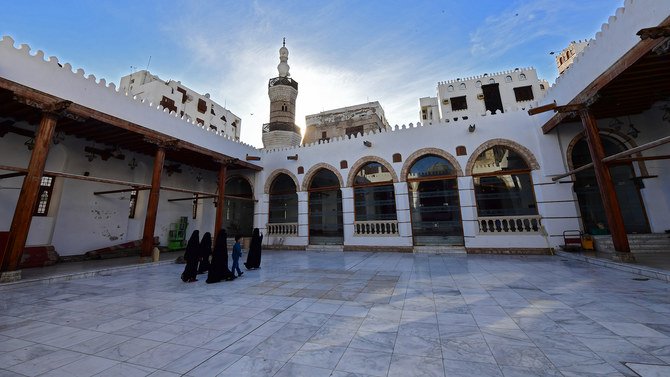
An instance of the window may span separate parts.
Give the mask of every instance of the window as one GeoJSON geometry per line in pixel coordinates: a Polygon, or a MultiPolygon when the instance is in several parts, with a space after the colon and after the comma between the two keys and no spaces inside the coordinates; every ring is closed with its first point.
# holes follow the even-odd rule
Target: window
{"type": "Polygon", "coordinates": [[[198,112],[205,114],[207,110],[207,106],[206,101],[202,100],[204,99],[199,99],[197,108],[198,112]]]}
{"type": "Polygon", "coordinates": [[[489,84],[491,84],[495,83],[495,79],[491,78],[489,80],[489,84]]]}
{"type": "Polygon", "coordinates": [[[209,126],[210,130],[217,131],[218,129],[217,127],[211,124],[209,126]]]}
{"type": "Polygon", "coordinates": [[[476,88],[480,88],[482,86],[482,82],[478,80],[475,84],[476,88]]]}
{"type": "Polygon", "coordinates": [[[227,122],[227,120],[225,116],[226,115],[222,115],[220,119],[225,122],[227,122]]]}
{"type": "Polygon", "coordinates": [[[538,214],[529,166],[520,154],[504,146],[498,145],[483,151],[477,158],[472,172],[474,184],[477,209],[479,217],[498,216],[521,216],[538,214]]]}
{"type": "Polygon", "coordinates": [[[132,190],[130,193],[129,212],[129,216],[127,216],[131,219],[134,219],[136,210],[137,202],[138,190],[132,190]]]}
{"type": "Polygon", "coordinates": [[[241,176],[233,176],[227,180],[225,187],[224,226],[228,233],[232,235],[238,234],[244,236],[251,236],[253,228],[254,207],[253,192],[251,186],[248,181],[241,176]]]}
{"type": "Polygon", "coordinates": [[[427,119],[427,110],[426,108],[422,108],[421,113],[422,111],[422,119],[425,120],[427,119]]]}
{"type": "Polygon", "coordinates": [[[341,169],[345,169],[348,168],[348,162],[346,160],[342,160],[341,162],[340,160],[340,167],[341,169]]]}
{"type": "Polygon", "coordinates": [[[288,111],[288,106],[285,104],[283,104],[281,108],[281,111],[285,111],[284,112],[288,111]]]}
{"type": "Polygon", "coordinates": [[[196,123],[200,125],[200,126],[204,126],[204,120],[199,118],[196,118],[196,123]]]}
{"type": "Polygon", "coordinates": [[[540,88],[541,90],[545,90],[545,88],[544,84],[540,84],[540,88]]]}
{"type": "Polygon", "coordinates": [[[177,87],[177,91],[181,93],[182,93],[182,104],[186,102],[188,98],[186,90],[180,87],[177,87]]]}
{"type": "Polygon", "coordinates": [[[522,73],[519,76],[519,80],[522,81],[526,80],[526,75],[522,73]]]}
{"type": "Polygon", "coordinates": [[[169,98],[165,96],[163,96],[161,102],[160,100],[160,105],[164,108],[170,110],[168,111],[172,111],[176,112],[177,110],[177,108],[174,100],[169,98]]]}
{"type": "Polygon", "coordinates": [[[449,85],[447,89],[448,92],[453,92],[454,90],[454,89],[453,85],[449,85]]]}
{"type": "Polygon", "coordinates": [[[321,139],[327,139],[327,133],[326,131],[322,131],[321,139]]]}
{"type": "Polygon", "coordinates": [[[508,75],[507,77],[506,75],[505,82],[508,83],[512,82],[512,77],[508,75]]]}
{"type": "Polygon", "coordinates": [[[354,203],[355,221],[362,221],[396,220],[396,210],[393,180],[390,172],[385,166],[377,162],[371,162],[364,165],[357,173],[354,180],[354,203]]]}
{"type": "Polygon", "coordinates": [[[212,104],[210,111],[210,112],[212,115],[216,115],[214,109],[214,105],[212,104]]]}
{"type": "Polygon", "coordinates": [[[400,153],[396,153],[392,155],[392,160],[394,163],[398,162],[402,162],[402,157],[400,153]]]}
{"type": "Polygon", "coordinates": [[[347,136],[361,134],[365,131],[364,130],[363,126],[357,126],[355,127],[349,127],[345,129],[345,133],[347,136]]]}
{"type": "Polygon", "coordinates": [[[464,110],[468,109],[467,104],[466,96],[461,96],[459,97],[451,97],[450,99],[452,110],[453,111],[464,110]]]}
{"type": "Polygon", "coordinates": [[[518,87],[514,88],[515,97],[517,102],[528,101],[533,100],[534,98],[533,92],[532,90],[532,86],[525,86],[523,87],[518,87]]]}
{"type": "Polygon", "coordinates": [[[304,168],[303,166],[299,166],[297,169],[297,174],[304,174],[304,168]]]}
{"type": "Polygon", "coordinates": [[[54,177],[48,176],[43,176],[41,179],[38,195],[38,200],[34,211],[32,216],[47,216],[50,202],[52,195],[54,181],[54,177]]]}
{"type": "Polygon", "coordinates": [[[466,85],[465,83],[461,83],[459,86],[460,91],[461,90],[465,90],[466,89],[466,85]]]}
{"type": "Polygon", "coordinates": [[[456,147],[456,155],[458,156],[462,156],[467,155],[467,152],[466,147],[461,145],[456,147]]]}
{"type": "Polygon", "coordinates": [[[270,187],[269,194],[269,223],[298,223],[298,200],[296,186],[292,178],[285,174],[279,174],[273,181],[270,187]]]}

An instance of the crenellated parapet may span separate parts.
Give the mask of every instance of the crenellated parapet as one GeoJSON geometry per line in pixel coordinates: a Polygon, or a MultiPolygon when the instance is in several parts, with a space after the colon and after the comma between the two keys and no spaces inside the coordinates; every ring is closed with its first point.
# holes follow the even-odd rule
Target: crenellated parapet
{"type": "Polygon", "coordinates": [[[74,69],[70,63],[61,63],[57,57],[51,56],[46,59],[43,50],[32,51],[30,46],[25,43],[16,48],[14,39],[4,35],[0,41],[0,76],[9,80],[117,117],[189,142],[208,147],[213,150],[222,151],[221,141],[225,141],[226,145],[235,144],[240,146],[240,152],[255,148],[219,131],[212,130],[208,127],[157,104],[118,90],[116,84],[91,74],[87,75],[83,68],[74,69]]]}

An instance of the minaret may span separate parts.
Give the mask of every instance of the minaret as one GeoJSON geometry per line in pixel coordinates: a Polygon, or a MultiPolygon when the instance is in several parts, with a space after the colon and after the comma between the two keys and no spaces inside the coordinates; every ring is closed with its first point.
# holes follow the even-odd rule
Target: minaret
{"type": "Polygon", "coordinates": [[[288,58],[288,50],[285,46],[285,39],[284,37],[283,44],[279,51],[280,55],[280,62],[277,67],[278,71],[278,76],[269,80],[268,89],[268,93],[270,101],[270,121],[263,126],[263,132],[262,137],[264,148],[268,149],[284,147],[297,146],[301,144],[301,132],[299,127],[295,125],[295,107],[298,90],[298,83],[290,77],[289,71],[288,58]]]}

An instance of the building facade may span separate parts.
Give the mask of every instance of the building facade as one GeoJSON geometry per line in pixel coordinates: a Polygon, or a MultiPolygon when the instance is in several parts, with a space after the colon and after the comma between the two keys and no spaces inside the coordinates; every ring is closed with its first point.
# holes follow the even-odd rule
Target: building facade
{"type": "Polygon", "coordinates": [[[580,53],[587,47],[589,42],[580,40],[576,42],[573,41],[555,57],[557,67],[559,74],[561,74],[572,65],[576,56],[580,53]]]}
{"type": "Polygon", "coordinates": [[[364,104],[350,106],[342,108],[325,111],[319,113],[306,116],[306,127],[303,139],[303,144],[307,144],[315,142],[319,140],[329,140],[330,138],[362,134],[374,131],[386,130],[390,127],[384,113],[384,111],[379,102],[375,101],[364,104]]]}
{"type": "Polygon", "coordinates": [[[170,80],[165,81],[145,70],[141,70],[120,78],[119,90],[133,96],[160,106],[188,120],[230,136],[236,140],[240,139],[241,125],[241,119],[230,111],[212,100],[208,93],[202,95],[188,88],[179,81],[170,80]]]}

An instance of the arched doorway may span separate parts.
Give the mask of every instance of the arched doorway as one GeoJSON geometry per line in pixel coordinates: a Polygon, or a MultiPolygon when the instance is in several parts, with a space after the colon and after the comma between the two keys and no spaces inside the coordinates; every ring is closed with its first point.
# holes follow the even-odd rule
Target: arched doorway
{"type": "Polygon", "coordinates": [[[273,179],[269,189],[269,205],[268,228],[269,233],[293,235],[297,235],[298,211],[298,203],[297,188],[293,179],[286,174],[280,173],[273,179]]]}
{"type": "Polygon", "coordinates": [[[233,176],[226,181],[225,190],[224,226],[230,238],[238,235],[249,237],[252,235],[254,211],[254,205],[253,192],[251,186],[247,180],[240,176],[233,176]]]}
{"type": "MultiPolygon", "coordinates": [[[[609,169],[614,183],[617,196],[620,205],[625,227],[627,233],[650,233],[650,228],[638,185],[640,181],[636,178],[633,166],[631,162],[623,164],[610,165],[609,169]]],[[[584,231],[593,234],[610,234],[600,193],[593,167],[575,174],[574,190],[578,199],[584,231]]],[[[592,162],[586,138],[582,138],[574,144],[571,155],[572,166],[576,168],[592,162]]],[[[606,156],[627,150],[626,146],[620,141],[610,136],[600,135],[606,156]]]]}
{"type": "Polygon", "coordinates": [[[313,176],[309,185],[308,192],[309,232],[309,240],[310,244],[317,245],[332,244],[339,245],[343,244],[342,194],[340,188],[340,182],[337,176],[331,171],[322,167],[313,176]]]}
{"type": "Polygon", "coordinates": [[[406,179],[408,183],[409,190],[410,210],[414,245],[464,245],[457,179],[457,172],[453,165],[446,159],[436,155],[428,154],[416,160],[410,168],[406,179]]]}

